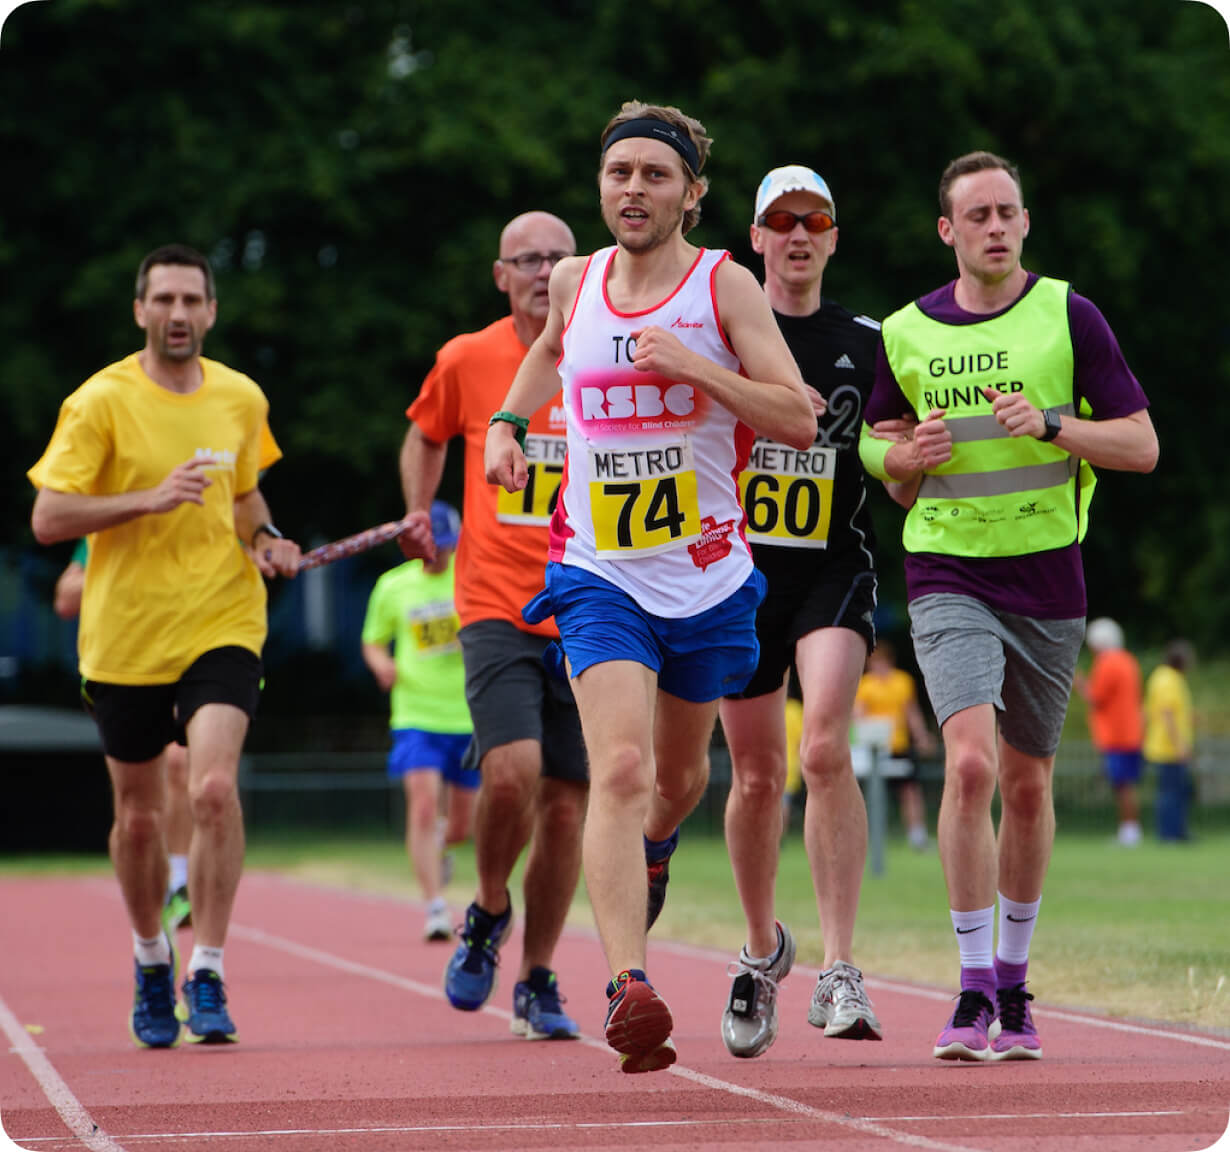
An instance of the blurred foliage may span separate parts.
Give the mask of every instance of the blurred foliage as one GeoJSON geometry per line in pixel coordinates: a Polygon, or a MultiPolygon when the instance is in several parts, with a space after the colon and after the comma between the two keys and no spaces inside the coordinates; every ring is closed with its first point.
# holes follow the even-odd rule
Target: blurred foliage
{"type": "MultiPolygon", "coordinates": [[[[953,276],[952,255],[935,237],[935,184],[947,160],[972,148],[993,148],[1020,163],[1032,219],[1026,265],[1070,280],[1102,308],[1150,397],[1163,448],[1156,475],[1106,477],[1086,550],[1092,612],[1134,621],[1142,642],[1185,631],[1204,650],[1230,648],[1230,512],[1215,478],[1230,417],[1230,327],[1221,291],[1220,262],[1230,230],[1230,56],[1225,25],[1209,6],[1168,0],[1111,6],[1096,0],[857,4],[853,2],[646,0],[633,11],[610,0],[469,4],[448,0],[157,3],[152,0],[60,0],[22,5],[7,18],[0,43],[0,128],[9,160],[0,190],[0,262],[5,288],[0,318],[4,547],[30,548],[28,469],[48,439],[60,400],[95,369],[137,347],[129,290],[139,257],[159,243],[180,239],[209,254],[217,270],[221,315],[206,352],[252,374],[270,395],[273,427],[287,456],[264,482],[281,524],[300,538],[333,537],[401,512],[396,460],[404,414],[442,341],[506,311],[488,273],[503,223],[531,206],[556,212],[571,222],[583,251],[605,243],[594,187],[599,131],[624,98],[677,104],[702,120],[715,140],[704,220],[694,237],[756,267],[746,237],[755,185],[768,167],[795,161],[818,167],[836,192],[842,231],[825,292],[877,317],[953,276]],[[1177,399],[1199,388],[1201,416],[1188,426],[1177,399]]],[[[897,517],[878,497],[887,591],[898,589],[897,517]]],[[[444,494],[456,498],[461,473],[450,465],[444,494]]]]}

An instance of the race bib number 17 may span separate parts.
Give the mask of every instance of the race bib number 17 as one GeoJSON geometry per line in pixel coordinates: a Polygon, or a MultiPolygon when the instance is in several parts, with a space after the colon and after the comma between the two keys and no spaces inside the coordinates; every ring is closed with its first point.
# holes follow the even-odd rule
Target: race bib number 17
{"type": "Polygon", "coordinates": [[[564,436],[535,434],[527,436],[525,445],[528,479],[525,488],[517,492],[507,492],[501,487],[497,487],[497,520],[507,524],[548,525],[556,505],[566,454],[566,440],[564,436]]]}

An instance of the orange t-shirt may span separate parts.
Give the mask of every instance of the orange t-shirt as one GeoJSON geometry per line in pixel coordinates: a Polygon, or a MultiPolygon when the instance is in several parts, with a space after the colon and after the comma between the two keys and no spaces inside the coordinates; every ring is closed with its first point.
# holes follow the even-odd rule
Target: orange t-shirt
{"type": "Polygon", "coordinates": [[[1101,751],[1139,751],[1143,741],[1142,681],[1138,662],[1131,653],[1123,649],[1113,649],[1098,653],[1093,662],[1089,683],[1089,720],[1093,744],[1101,751]]]}
{"type": "Polygon", "coordinates": [[[455,563],[455,605],[462,626],[484,619],[505,619],[525,631],[552,637],[559,635],[552,619],[530,627],[521,616],[521,608],[543,588],[548,546],[548,526],[563,470],[565,446],[565,416],[559,396],[532,416],[525,446],[530,478],[525,490],[511,494],[485,480],[484,451],[490,416],[499,409],[526,353],[510,315],[477,332],[460,335],[442,346],[419,394],[405,413],[427,439],[440,444],[460,435],[465,437],[463,523],[455,563]]]}

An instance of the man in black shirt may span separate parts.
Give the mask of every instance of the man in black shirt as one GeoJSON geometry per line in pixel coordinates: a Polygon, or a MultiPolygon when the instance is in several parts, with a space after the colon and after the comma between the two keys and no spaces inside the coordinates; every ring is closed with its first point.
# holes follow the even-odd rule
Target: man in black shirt
{"type": "Polygon", "coordinates": [[[747,922],[747,940],[738,960],[721,1029],[726,1046],[735,1056],[754,1057],[767,1050],[777,1035],[776,987],[792,966],[795,947],[790,931],[774,918],[774,891],[787,760],[784,715],[787,673],[796,663],[805,705],[800,769],[806,786],[805,839],[824,942],[824,963],[807,1018],[828,1037],[880,1040],[882,1031],[852,959],[853,932],[867,848],[867,811],[853,770],[848,737],[855,692],[875,636],[876,579],[864,471],[858,455],[863,409],[872,387],[880,324],[821,297],[821,277],[838,240],[833,197],[824,179],[807,167],[791,165],[768,172],[757,192],[750,243],[765,263],[765,291],[814,401],[819,425],[815,445],[804,453],[758,438],[740,484],[755,561],[768,580],[768,593],[756,616],[761,652],[758,670],[742,693],[722,700],[721,717],[732,760],[732,782],[724,823],[735,880],[747,922]]]}

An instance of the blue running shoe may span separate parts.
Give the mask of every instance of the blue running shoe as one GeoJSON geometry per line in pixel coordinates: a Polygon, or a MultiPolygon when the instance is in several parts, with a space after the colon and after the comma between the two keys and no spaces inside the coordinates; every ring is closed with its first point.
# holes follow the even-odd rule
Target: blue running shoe
{"type": "Polygon", "coordinates": [[[233,1043],[238,1041],[237,1030],[227,1010],[223,981],[215,971],[202,968],[193,973],[191,978],[184,983],[183,990],[188,1006],[188,1039],[190,1043],[206,1043],[210,1044],[233,1043]]]}
{"type": "Polygon", "coordinates": [[[560,995],[556,975],[548,968],[538,966],[531,969],[528,981],[518,982],[514,988],[513,1015],[510,1026],[512,1032],[532,1040],[547,1039],[573,1039],[579,1036],[579,1025],[561,1009],[565,998],[560,995]]]}
{"type": "Polygon", "coordinates": [[[134,960],[135,972],[135,986],[130,1022],[130,1033],[138,1046],[152,1048],[168,1048],[176,1046],[180,1042],[181,1025],[176,1013],[175,982],[177,976],[178,958],[169,934],[168,941],[171,947],[171,960],[170,964],[142,965],[134,960]]]}
{"type": "Polygon", "coordinates": [[[511,900],[505,914],[495,917],[483,910],[475,901],[467,907],[465,923],[459,930],[460,942],[446,969],[444,984],[446,995],[453,1007],[466,1011],[476,1011],[486,1003],[495,987],[500,945],[511,924],[512,908],[511,900]]]}

